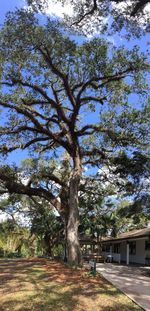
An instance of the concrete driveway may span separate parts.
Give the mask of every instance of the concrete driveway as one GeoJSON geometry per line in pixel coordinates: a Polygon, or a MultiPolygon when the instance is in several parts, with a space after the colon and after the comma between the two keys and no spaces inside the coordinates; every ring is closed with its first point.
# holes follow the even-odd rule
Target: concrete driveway
{"type": "Polygon", "coordinates": [[[108,263],[97,263],[97,271],[101,273],[105,279],[106,278],[109,281],[128,296],[129,297],[138,304],[146,311],[150,311],[150,267],[139,267],[129,266],[119,265],[108,263]]]}

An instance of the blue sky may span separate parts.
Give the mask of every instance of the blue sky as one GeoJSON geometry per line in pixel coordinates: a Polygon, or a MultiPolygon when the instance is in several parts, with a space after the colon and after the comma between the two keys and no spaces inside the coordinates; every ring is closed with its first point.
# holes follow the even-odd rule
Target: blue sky
{"type": "Polygon", "coordinates": [[[0,24],[2,24],[4,20],[5,16],[5,15],[8,11],[12,11],[15,10],[16,7],[21,8],[24,4],[24,0],[1,0],[0,2],[1,6],[0,13],[0,24]]]}
{"type": "MultiPolygon", "coordinates": [[[[9,11],[14,11],[16,7],[20,8],[24,5],[24,1],[22,0],[1,0],[1,1],[0,5],[1,3],[0,16],[0,25],[2,25],[4,21],[6,13],[9,11]]],[[[18,149],[18,151],[8,157],[8,161],[14,162],[13,161],[17,163],[21,161],[20,160],[23,155],[21,155],[19,151],[18,149]]],[[[24,155],[25,156],[26,156],[26,152],[24,155]]]]}

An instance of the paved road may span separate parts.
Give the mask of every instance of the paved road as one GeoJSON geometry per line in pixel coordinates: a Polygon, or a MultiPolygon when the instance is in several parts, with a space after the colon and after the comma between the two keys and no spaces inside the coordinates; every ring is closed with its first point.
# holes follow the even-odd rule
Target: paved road
{"type": "Polygon", "coordinates": [[[150,311],[150,267],[138,267],[118,265],[108,263],[102,264],[104,263],[98,263],[97,266],[97,271],[101,273],[104,277],[123,292],[129,297],[142,307],[145,311],[150,311]]]}

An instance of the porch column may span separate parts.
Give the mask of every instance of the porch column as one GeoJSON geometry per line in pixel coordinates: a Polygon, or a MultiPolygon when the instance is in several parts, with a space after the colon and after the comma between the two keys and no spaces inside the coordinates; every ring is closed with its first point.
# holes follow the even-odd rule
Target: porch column
{"type": "Polygon", "coordinates": [[[85,244],[85,253],[87,256],[88,251],[87,253],[87,244],[85,244]]]}
{"type": "Polygon", "coordinates": [[[112,245],[110,245],[110,255],[112,255],[112,245]]]}
{"type": "Polygon", "coordinates": [[[93,253],[95,253],[95,244],[93,244],[93,253]]]}
{"type": "Polygon", "coordinates": [[[102,251],[101,246],[100,248],[100,244],[98,244],[98,255],[101,255],[102,251]]]}
{"type": "Polygon", "coordinates": [[[126,264],[129,265],[129,243],[127,241],[126,248],[126,264]]]}

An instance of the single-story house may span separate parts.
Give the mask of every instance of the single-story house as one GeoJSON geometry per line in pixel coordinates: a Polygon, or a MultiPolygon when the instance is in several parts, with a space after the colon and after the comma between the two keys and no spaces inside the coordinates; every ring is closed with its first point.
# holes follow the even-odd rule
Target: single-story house
{"type": "Polygon", "coordinates": [[[133,230],[129,231],[121,234],[115,238],[111,237],[107,237],[102,239],[101,243],[102,247],[102,254],[105,258],[106,259],[107,258],[115,262],[119,262],[119,263],[123,262],[127,264],[134,263],[148,265],[150,265],[150,228],[143,228],[145,229],[133,230]]]}

